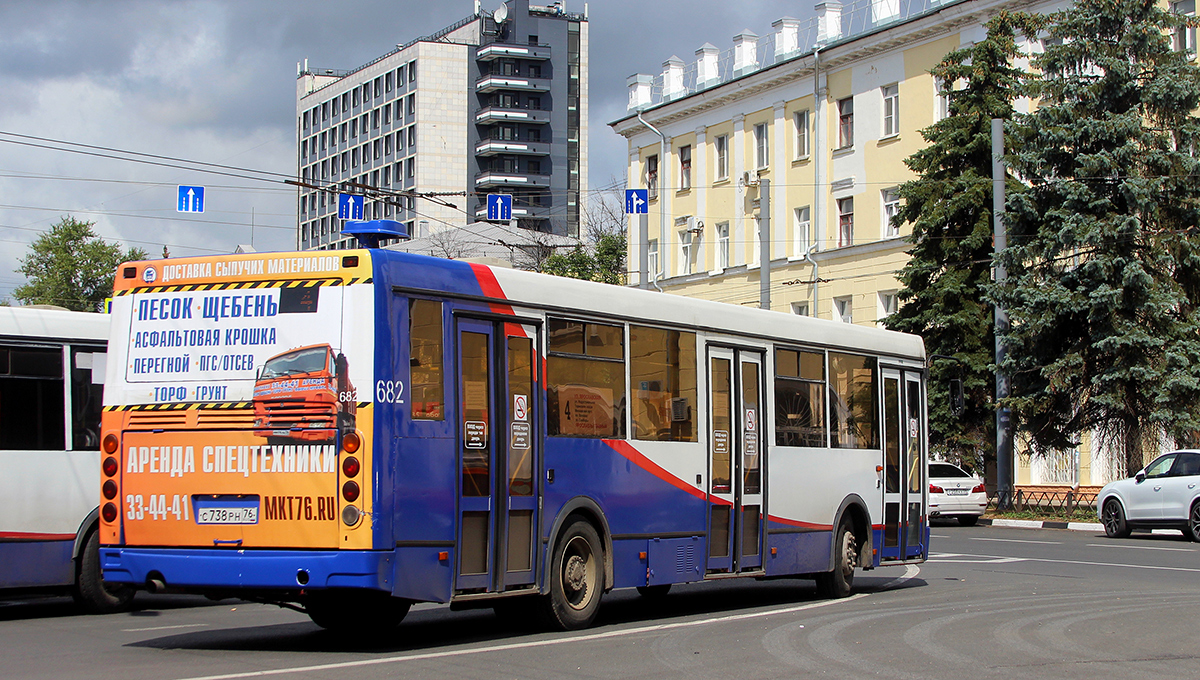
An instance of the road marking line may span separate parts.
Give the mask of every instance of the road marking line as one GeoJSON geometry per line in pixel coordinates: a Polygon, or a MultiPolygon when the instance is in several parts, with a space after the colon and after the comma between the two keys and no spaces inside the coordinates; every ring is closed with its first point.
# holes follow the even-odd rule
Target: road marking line
{"type": "Polygon", "coordinates": [[[228,680],[350,668],[432,659],[447,658],[486,653],[541,647],[619,637],[661,631],[785,614],[828,606],[833,604],[855,600],[865,596],[860,593],[843,599],[818,602],[772,610],[731,615],[715,618],[645,626],[635,628],[540,640],[447,651],[432,652],[334,663],[216,675],[191,677],[180,680],[228,680]]]}
{"type": "Polygon", "coordinates": [[[1165,551],[1196,552],[1194,550],[1183,548],[1162,547],[1133,545],[1107,544],[1085,544],[1089,547],[1121,548],[1128,549],[1153,550],[1165,551]]]}
{"type": "Polygon", "coordinates": [[[122,632],[142,632],[184,628],[203,627],[211,625],[207,623],[196,623],[194,624],[190,624],[172,625],[130,629],[122,629],[122,632]]]}
{"type": "Polygon", "coordinates": [[[906,581],[914,578],[920,573],[920,569],[915,565],[905,565],[905,573],[884,583],[878,587],[882,591],[901,584],[906,581]]]}
{"type": "Polygon", "coordinates": [[[1061,542],[1053,541],[1026,540],[1014,539],[991,538],[973,537],[968,540],[982,541],[1003,542],[1038,544],[1061,545],[1061,542]]]}
{"type": "Polygon", "coordinates": [[[1140,569],[1194,573],[1200,573],[1200,568],[1173,567],[1154,565],[1143,565],[1076,560],[1059,560],[1044,558],[1006,558],[1001,556],[981,555],[961,555],[965,557],[970,556],[974,557],[1000,559],[1009,559],[1015,561],[1041,562],[1059,564],[1069,564],[1089,566],[1100,566],[1122,568],[1140,569]]]}

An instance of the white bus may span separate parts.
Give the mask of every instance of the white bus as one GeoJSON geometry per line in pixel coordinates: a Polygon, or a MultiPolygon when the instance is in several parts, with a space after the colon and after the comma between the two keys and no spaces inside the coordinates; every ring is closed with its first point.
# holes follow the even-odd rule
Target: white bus
{"type": "Polygon", "coordinates": [[[110,316],[48,308],[0,307],[0,595],[8,596],[44,592],[70,592],[83,607],[92,612],[110,612],[126,607],[134,594],[130,587],[103,584],[98,557],[98,493],[100,478],[99,434],[110,316]]]}

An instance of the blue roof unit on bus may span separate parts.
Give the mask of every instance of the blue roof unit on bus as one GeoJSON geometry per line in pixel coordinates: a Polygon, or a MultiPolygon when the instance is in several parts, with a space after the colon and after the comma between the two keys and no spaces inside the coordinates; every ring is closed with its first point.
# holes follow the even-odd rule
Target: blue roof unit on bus
{"type": "Polygon", "coordinates": [[[409,239],[404,223],[394,220],[383,219],[366,221],[354,220],[347,220],[342,230],[342,234],[348,234],[356,237],[361,247],[375,249],[379,248],[381,240],[386,238],[409,239]]]}

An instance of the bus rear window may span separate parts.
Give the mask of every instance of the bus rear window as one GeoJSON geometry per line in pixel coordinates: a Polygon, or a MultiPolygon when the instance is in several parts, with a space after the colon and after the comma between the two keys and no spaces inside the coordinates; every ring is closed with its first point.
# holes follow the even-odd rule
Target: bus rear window
{"type": "Polygon", "coordinates": [[[444,404],[443,363],[443,331],[442,304],[436,301],[412,299],[409,305],[409,314],[411,409],[411,418],[418,420],[443,420],[445,416],[444,404]]]}

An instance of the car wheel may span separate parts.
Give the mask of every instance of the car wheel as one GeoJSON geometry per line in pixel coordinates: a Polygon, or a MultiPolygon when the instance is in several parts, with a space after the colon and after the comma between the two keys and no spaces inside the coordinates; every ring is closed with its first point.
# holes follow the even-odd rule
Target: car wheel
{"type": "Polygon", "coordinates": [[[961,526],[968,526],[966,527],[974,526],[977,524],[979,517],[974,515],[968,515],[964,516],[959,516],[958,521],[961,526]]]}
{"type": "Polygon", "coordinates": [[[1119,501],[1113,498],[1111,498],[1104,503],[1101,515],[1101,520],[1105,530],[1106,535],[1110,538],[1121,538],[1128,537],[1131,531],[1125,519],[1123,509],[1119,501]]]}
{"type": "Polygon", "coordinates": [[[833,598],[843,598],[850,595],[853,587],[855,560],[857,553],[857,543],[849,519],[845,518],[840,524],[834,538],[834,569],[830,572],[818,574],[816,578],[818,592],[824,597],[833,598]]]}
{"type": "Polygon", "coordinates": [[[542,601],[543,617],[551,627],[561,630],[574,630],[588,627],[596,616],[600,603],[604,577],[604,559],[602,543],[594,527],[584,519],[577,519],[564,530],[556,545],[551,563],[550,591],[542,601]]]}
{"type": "Polygon", "coordinates": [[[1185,533],[1190,540],[1194,542],[1200,542],[1200,500],[1192,505],[1189,515],[1188,528],[1185,533]]]}
{"type": "Polygon", "coordinates": [[[98,531],[93,531],[89,536],[80,555],[75,587],[72,593],[76,601],[90,613],[102,614],[119,612],[128,609],[136,591],[131,585],[108,583],[103,582],[99,553],[99,542],[98,531]]]}

